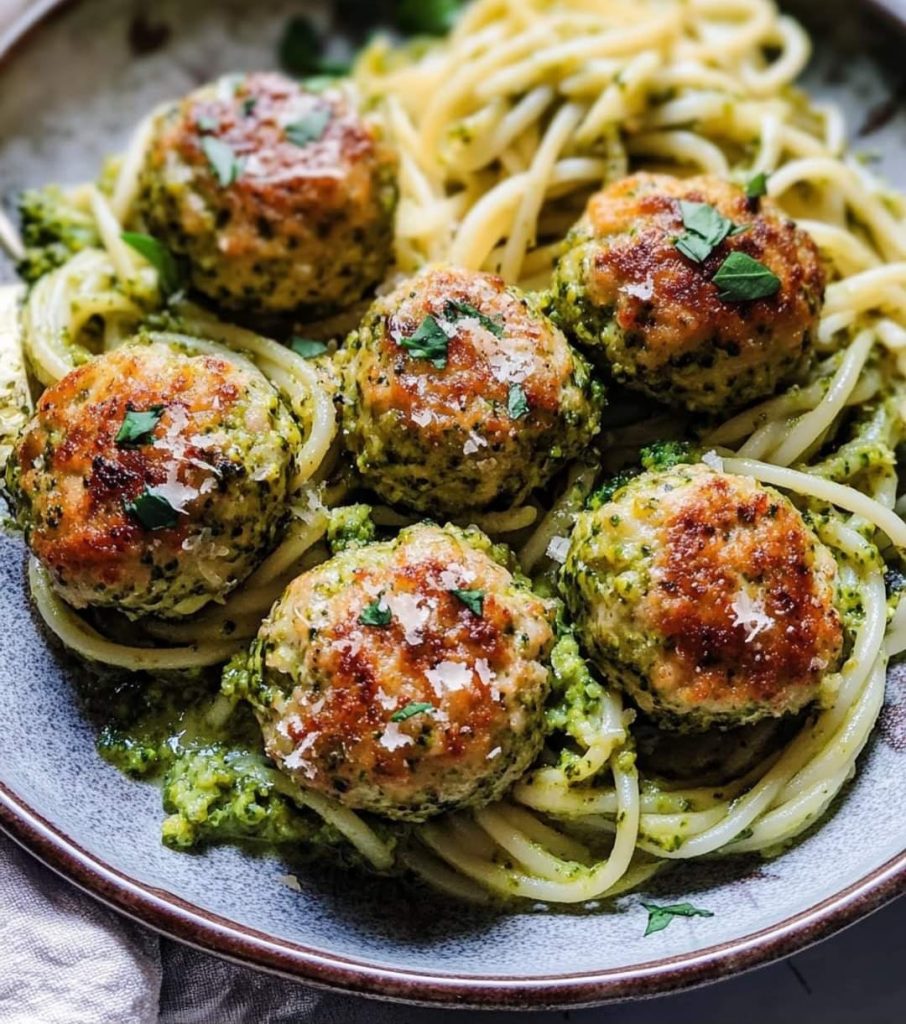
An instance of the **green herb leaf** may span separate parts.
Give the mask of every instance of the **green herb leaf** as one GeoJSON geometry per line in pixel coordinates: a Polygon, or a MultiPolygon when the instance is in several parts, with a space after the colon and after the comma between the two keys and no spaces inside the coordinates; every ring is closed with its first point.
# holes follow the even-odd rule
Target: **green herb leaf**
{"type": "Polygon", "coordinates": [[[201,146],[220,185],[225,188],[235,182],[242,172],[244,163],[234,152],[228,144],[213,136],[203,136],[201,140],[201,146]]]}
{"type": "Polygon", "coordinates": [[[135,232],[123,231],[120,236],[122,240],[151,264],[158,272],[161,291],[167,294],[171,294],[179,289],[181,282],[181,276],[178,264],[167,247],[150,235],[135,232]]]}
{"type": "Polygon", "coordinates": [[[350,69],[348,64],[325,59],[322,54],[322,42],[315,28],[306,17],[294,17],[289,20],[278,45],[278,58],[283,69],[301,78],[314,75],[338,76],[347,74],[350,69]]]}
{"type": "Polygon", "coordinates": [[[115,438],[115,444],[120,447],[133,447],[151,443],[153,439],[153,432],[163,413],[165,406],[156,404],[145,411],[127,409],[123,421],[115,438]]]}
{"type": "Polygon", "coordinates": [[[178,520],[177,510],[171,505],[167,499],[158,493],[152,488],[146,488],[144,492],[134,500],[125,504],[125,511],[131,515],[146,529],[152,531],[174,527],[178,520]]]}
{"type": "Polygon", "coordinates": [[[389,720],[392,722],[399,722],[404,721],[418,714],[432,712],[436,709],[431,703],[416,702],[412,702],[394,713],[389,720]]]}
{"type": "Polygon", "coordinates": [[[463,4],[463,0],[397,0],[396,9],[396,22],[402,32],[413,34],[443,35],[450,31],[463,4]]]}
{"type": "Polygon", "coordinates": [[[748,301],[770,297],[776,294],[781,285],[780,279],[766,266],[743,252],[736,251],[730,254],[723,263],[713,278],[713,283],[719,288],[719,298],[723,301],[748,301]]]}
{"type": "Polygon", "coordinates": [[[241,105],[243,114],[246,117],[250,117],[254,112],[258,102],[258,96],[249,96],[244,98],[241,105]]]}
{"type": "Polygon", "coordinates": [[[748,198],[753,199],[761,198],[767,194],[767,187],[768,175],[764,172],[760,172],[754,176],[747,182],[746,189],[746,194],[748,198]]]}
{"type": "Polygon", "coordinates": [[[507,412],[509,417],[513,420],[517,420],[529,413],[529,404],[523,388],[518,384],[510,384],[508,391],[507,404],[507,412]]]}
{"type": "Polygon", "coordinates": [[[483,613],[483,604],[485,596],[485,591],[480,589],[451,589],[449,592],[459,599],[474,615],[481,617],[483,613]]]}
{"type": "Polygon", "coordinates": [[[382,605],[382,598],[378,598],[367,605],[361,613],[358,620],[360,624],[368,626],[379,627],[385,627],[390,624],[392,616],[390,608],[382,605]]]}
{"type": "Polygon", "coordinates": [[[286,126],[286,135],[289,141],[300,147],[305,147],[308,143],[319,141],[323,136],[332,117],[332,110],[328,107],[322,107],[314,110],[298,121],[286,126]]]}
{"type": "Polygon", "coordinates": [[[308,359],[317,357],[325,353],[328,347],[325,342],[301,337],[293,335],[288,344],[292,351],[304,358],[308,359]]]}
{"type": "Polygon", "coordinates": [[[680,200],[682,219],[686,232],[676,240],[675,245],[688,259],[701,263],[710,256],[714,249],[722,243],[735,227],[734,223],[725,217],[710,204],[680,200]]]}
{"type": "Polygon", "coordinates": [[[642,902],[642,906],[648,911],[648,922],[644,935],[646,937],[667,928],[675,917],[703,917],[708,918],[714,916],[713,912],[695,907],[688,903],[665,906],[642,902]]]}
{"type": "Polygon", "coordinates": [[[444,369],[447,364],[447,359],[449,339],[433,315],[427,315],[418,328],[411,336],[400,338],[398,343],[415,358],[427,359],[438,369],[444,369]]]}
{"type": "Polygon", "coordinates": [[[455,321],[459,319],[472,318],[477,319],[484,328],[499,338],[503,336],[505,329],[504,323],[501,317],[492,318],[482,313],[474,306],[466,302],[455,300],[448,300],[445,305],[444,315],[449,320],[455,321]]]}

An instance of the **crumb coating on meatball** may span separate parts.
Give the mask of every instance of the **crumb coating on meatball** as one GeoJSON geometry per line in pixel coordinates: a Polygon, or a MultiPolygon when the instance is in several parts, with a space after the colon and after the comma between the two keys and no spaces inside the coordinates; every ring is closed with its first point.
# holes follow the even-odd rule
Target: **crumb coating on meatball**
{"type": "Polygon", "coordinates": [[[584,217],[568,236],[567,249],[557,264],[552,290],[553,317],[611,371],[615,379],[670,405],[703,412],[722,412],[769,395],[794,376],[808,358],[823,302],[825,275],[816,246],[808,234],[794,225],[769,198],[750,199],[741,188],[712,176],[684,179],[641,173],[619,181],[591,197],[584,217]],[[746,254],[767,267],[779,279],[780,287],[774,296],[748,301],[723,300],[713,279],[727,257],[734,252],[746,254]],[[680,201],[708,204],[733,223],[735,229],[700,264],[685,256],[675,244],[685,231],[680,201]]]}
{"type": "Polygon", "coordinates": [[[301,439],[295,421],[271,384],[261,375],[215,355],[186,355],[160,343],[130,344],[103,355],[74,370],[42,394],[33,417],[20,438],[8,468],[8,483],[29,547],[51,575],[55,588],[73,607],[114,607],[131,616],[178,617],[194,612],[211,600],[221,600],[249,574],[274,544],[285,521],[294,460],[301,439]],[[135,412],[152,415],[141,424],[150,428],[136,438],[116,440],[124,424],[135,412]],[[154,514],[173,525],[161,527],[147,517],[154,514]]]}
{"type": "Polygon", "coordinates": [[[531,299],[492,275],[444,266],[426,270],[374,304],[359,329],[349,337],[343,358],[343,419],[346,441],[367,484],[386,501],[439,515],[455,515],[492,506],[506,507],[523,500],[531,490],[548,482],[560,467],[580,453],[599,432],[603,393],[585,361],[531,299]],[[425,333],[440,340],[437,359],[424,358],[415,345],[425,333]]]}
{"type": "Polygon", "coordinates": [[[561,577],[562,593],[574,617],[582,644],[601,670],[661,725],[692,730],[733,726],[797,712],[821,696],[822,682],[838,668],[843,648],[843,625],[837,606],[836,562],[785,496],[750,479],[716,472],[701,465],[642,474],[616,492],[610,501],[579,515],[561,577]]]}
{"type": "Polygon", "coordinates": [[[499,560],[504,554],[478,531],[421,524],[403,530],[395,540],[347,550],[295,580],[274,607],[251,650],[251,698],[260,720],[268,753],[300,787],[328,793],[350,807],[396,819],[419,821],[452,808],[485,804],[499,797],[527,768],[540,751],[549,678],[547,659],[553,640],[553,605],[533,594],[525,580],[515,577],[499,560]]]}
{"type": "Polygon", "coordinates": [[[196,91],[158,115],[140,179],[139,211],[149,231],[189,261],[192,285],[225,308],[276,314],[300,310],[325,311],[351,305],[383,277],[392,255],[392,225],[397,193],[395,157],[381,138],[377,126],[357,113],[350,92],[337,86],[314,93],[278,73],[226,77],[196,91]]]}

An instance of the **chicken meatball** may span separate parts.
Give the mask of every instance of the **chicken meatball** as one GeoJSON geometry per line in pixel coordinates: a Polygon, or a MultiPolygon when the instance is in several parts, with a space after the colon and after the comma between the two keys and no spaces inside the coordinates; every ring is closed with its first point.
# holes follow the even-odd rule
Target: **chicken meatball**
{"type": "Polygon", "coordinates": [[[374,304],[359,329],[349,337],[344,358],[344,433],[365,483],[388,502],[439,515],[459,515],[465,511],[511,505],[550,480],[555,471],[583,450],[599,431],[602,393],[586,362],[530,299],[494,275],[441,266],[426,270],[374,304]]]}
{"type": "Polygon", "coordinates": [[[139,211],[149,231],[189,261],[191,284],[223,307],[278,315],[298,310],[329,310],[349,305],[382,278],[391,258],[393,213],[396,199],[394,159],[375,127],[356,112],[350,93],[338,87],[315,93],[276,73],[260,73],[224,78],[193,93],[157,116],[141,176],[139,211]]]}
{"type": "Polygon", "coordinates": [[[768,199],[749,198],[743,189],[711,176],[681,180],[665,175],[637,174],[612,185],[591,197],[584,217],[569,235],[567,249],[556,267],[552,296],[555,319],[607,366],[615,379],[669,405],[704,412],[722,412],[768,395],[794,376],[807,359],[823,302],[825,276],[815,243],[768,199]]]}
{"type": "Polygon", "coordinates": [[[8,466],[8,484],[30,549],[48,571],[59,594],[74,607],[115,607],[134,618],[146,615],[175,618],[191,614],[210,601],[221,600],[252,571],[275,542],[285,519],[295,453],[301,441],[295,421],[270,383],[256,371],[218,356],[183,354],[162,343],[129,344],[78,367],[42,394],[33,417],[21,436],[8,466]]]}
{"type": "Polygon", "coordinates": [[[659,725],[690,730],[734,726],[798,712],[821,695],[823,680],[838,668],[843,647],[842,621],[836,606],[836,562],[785,496],[750,479],[717,472],[700,464],[644,473],[616,491],[610,500],[579,515],[561,576],[562,589],[586,651],[609,680],[622,687],[659,725]]]}
{"type": "Polygon", "coordinates": [[[536,757],[542,743],[545,701],[549,684],[548,654],[553,641],[551,604],[536,596],[498,560],[501,554],[480,531],[420,524],[404,530],[395,540],[346,550],[295,580],[273,608],[252,648],[250,696],[262,726],[267,753],[301,787],[331,795],[349,807],[417,822],[448,809],[485,804],[499,797],[536,757]]]}

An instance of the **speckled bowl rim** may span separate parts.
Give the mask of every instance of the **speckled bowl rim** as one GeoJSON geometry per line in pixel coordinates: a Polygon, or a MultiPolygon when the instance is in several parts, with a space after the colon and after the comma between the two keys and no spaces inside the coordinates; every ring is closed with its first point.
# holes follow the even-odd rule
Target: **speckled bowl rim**
{"type": "MultiPolygon", "coordinates": [[[[111,908],[171,938],[235,962],[317,986],[388,1000],[446,1007],[501,1009],[547,1009],[587,1006],[643,998],[694,987],[764,965],[794,953],[856,923],[906,891],[906,850],[815,906],[751,934],[690,953],[602,971],[527,977],[507,975],[456,975],[383,966],[282,940],[199,908],[171,892],[139,882],[83,848],[0,782],[0,829],[54,871],[111,908]]],[[[34,0],[0,35],[0,69],[19,44],[49,17],[77,0],[34,0]]]]}

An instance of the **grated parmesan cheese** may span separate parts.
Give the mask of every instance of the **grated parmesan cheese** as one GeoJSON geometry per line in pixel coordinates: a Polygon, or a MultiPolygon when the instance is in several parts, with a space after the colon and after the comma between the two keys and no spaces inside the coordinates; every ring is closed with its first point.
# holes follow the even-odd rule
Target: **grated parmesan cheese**
{"type": "Polygon", "coordinates": [[[556,536],[551,539],[546,550],[547,557],[560,564],[565,563],[570,543],[567,537],[556,536]]]}
{"type": "Polygon", "coordinates": [[[430,616],[430,606],[414,595],[404,594],[387,595],[381,599],[380,608],[389,608],[404,630],[406,644],[416,645],[422,642],[424,628],[430,616]]]}
{"type": "Polygon", "coordinates": [[[463,453],[467,455],[475,453],[482,447],[487,447],[487,441],[479,435],[473,431],[470,431],[468,439],[463,447],[463,453]]]}
{"type": "Polygon", "coordinates": [[[299,893],[303,891],[297,876],[290,874],[277,876],[280,884],[293,891],[299,893]]]}
{"type": "Polygon", "coordinates": [[[434,421],[434,414],[429,410],[426,409],[411,413],[411,418],[413,422],[422,427],[425,427],[434,421]]]}
{"type": "Polygon", "coordinates": [[[642,301],[648,301],[653,297],[654,291],[654,283],[651,276],[641,283],[630,283],[624,286],[619,290],[629,295],[642,301]]]}
{"type": "Polygon", "coordinates": [[[713,449],[702,456],[701,461],[712,469],[717,472],[723,472],[724,468],[724,464],[722,459],[713,449]]]}
{"type": "Polygon", "coordinates": [[[412,737],[402,731],[400,727],[399,723],[390,721],[384,729],[379,745],[391,752],[414,743],[412,737]]]}
{"type": "Polygon", "coordinates": [[[466,688],[472,684],[472,671],[468,666],[461,663],[450,661],[442,661],[433,669],[427,670],[425,674],[438,696],[443,696],[447,693],[466,688]]]}
{"type": "Polygon", "coordinates": [[[746,643],[750,643],[761,633],[774,625],[774,620],[766,613],[763,602],[759,599],[753,600],[746,591],[740,591],[736,596],[731,606],[734,616],[734,625],[742,626],[746,633],[746,643]]]}

